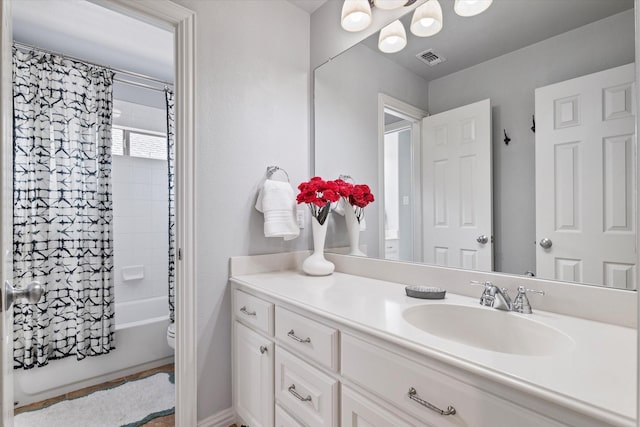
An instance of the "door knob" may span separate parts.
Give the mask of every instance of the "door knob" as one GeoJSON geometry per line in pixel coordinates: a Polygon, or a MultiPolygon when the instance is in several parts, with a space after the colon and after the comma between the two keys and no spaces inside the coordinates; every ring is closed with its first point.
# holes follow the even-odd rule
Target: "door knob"
{"type": "Polygon", "coordinates": [[[9,281],[5,281],[5,308],[7,309],[16,301],[20,299],[25,299],[29,304],[33,304],[37,303],[44,293],[44,289],[41,283],[37,281],[30,282],[24,289],[17,289],[12,286],[9,281]]]}
{"type": "Polygon", "coordinates": [[[488,243],[489,239],[486,235],[481,235],[477,237],[476,241],[481,244],[483,244],[483,245],[488,243]]]}
{"type": "Polygon", "coordinates": [[[542,248],[547,249],[551,248],[552,246],[552,242],[551,240],[547,238],[542,238],[539,243],[542,248]]]}

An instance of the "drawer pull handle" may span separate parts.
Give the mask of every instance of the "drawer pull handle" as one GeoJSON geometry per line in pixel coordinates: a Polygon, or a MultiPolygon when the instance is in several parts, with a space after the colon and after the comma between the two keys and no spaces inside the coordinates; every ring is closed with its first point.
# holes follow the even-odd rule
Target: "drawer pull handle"
{"type": "Polygon", "coordinates": [[[445,411],[424,400],[417,396],[417,392],[415,388],[411,387],[408,392],[408,397],[413,400],[426,407],[440,414],[445,416],[457,414],[456,413],[455,407],[449,406],[446,411],[445,411]]]}
{"type": "Polygon", "coordinates": [[[263,354],[267,352],[268,350],[269,349],[265,346],[260,346],[259,349],[261,354],[263,354]]]}
{"type": "Polygon", "coordinates": [[[303,339],[295,335],[295,333],[293,329],[289,331],[287,335],[292,339],[298,342],[303,343],[311,343],[311,338],[309,337],[303,339]]]}
{"type": "Polygon", "coordinates": [[[241,312],[246,315],[251,316],[256,316],[256,312],[255,311],[251,312],[247,310],[246,306],[244,306],[240,308],[240,312],[241,312]]]}
{"type": "Polygon", "coordinates": [[[295,397],[299,400],[305,402],[310,402],[312,399],[313,398],[309,395],[306,397],[301,396],[295,389],[295,384],[293,384],[288,387],[288,391],[295,397]]]}

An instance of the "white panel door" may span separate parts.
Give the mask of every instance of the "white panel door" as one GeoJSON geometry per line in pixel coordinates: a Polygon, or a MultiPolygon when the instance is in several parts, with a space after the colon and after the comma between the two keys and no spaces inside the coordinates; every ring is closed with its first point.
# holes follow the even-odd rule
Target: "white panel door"
{"type": "Polygon", "coordinates": [[[491,271],[493,267],[492,232],[492,182],[491,147],[491,114],[490,99],[482,101],[424,118],[422,124],[423,180],[424,262],[445,266],[487,271],[491,271]]]}
{"type": "MultiPolygon", "coordinates": [[[[0,77],[0,159],[1,167],[0,200],[0,240],[2,244],[0,255],[0,308],[5,306],[4,282],[12,280],[12,211],[13,207],[12,198],[12,125],[12,89],[11,48],[5,49],[12,39],[11,28],[10,2],[2,1],[0,5],[0,20],[1,24],[0,41],[1,62],[0,77]]],[[[0,403],[1,407],[0,424],[7,426],[13,425],[13,383],[12,354],[13,344],[12,333],[13,321],[12,310],[1,310],[0,315],[0,331],[2,335],[0,343],[0,403]]]]}
{"type": "Polygon", "coordinates": [[[538,277],[567,281],[590,283],[619,288],[634,289],[636,270],[635,231],[635,180],[635,118],[633,109],[634,63],[536,89],[535,94],[536,140],[536,268],[538,277]]]}

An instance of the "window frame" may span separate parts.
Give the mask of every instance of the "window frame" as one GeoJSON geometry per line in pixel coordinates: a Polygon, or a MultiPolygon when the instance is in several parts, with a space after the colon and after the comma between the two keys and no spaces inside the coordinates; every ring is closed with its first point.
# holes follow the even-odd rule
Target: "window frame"
{"type": "MultiPolygon", "coordinates": [[[[167,133],[159,132],[146,129],[137,128],[133,127],[116,125],[112,125],[112,129],[117,129],[123,131],[123,152],[121,155],[122,156],[151,159],[154,160],[167,160],[167,158],[161,159],[147,157],[135,156],[131,156],[130,151],[130,137],[131,133],[142,135],[150,136],[159,137],[167,138],[167,133]]],[[[119,155],[121,154],[114,154],[119,155]]]]}

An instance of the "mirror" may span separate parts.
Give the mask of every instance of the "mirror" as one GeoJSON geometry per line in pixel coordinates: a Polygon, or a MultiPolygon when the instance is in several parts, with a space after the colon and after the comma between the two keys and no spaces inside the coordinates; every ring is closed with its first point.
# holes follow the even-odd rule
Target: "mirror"
{"type": "MultiPolygon", "coordinates": [[[[398,53],[386,54],[378,49],[378,32],[315,70],[315,174],[331,180],[346,174],[371,187],[377,201],[365,209],[366,229],[361,232],[360,243],[367,256],[511,274],[628,289],[635,288],[636,160],[634,79],[635,41],[633,0],[495,0],[489,9],[475,17],[460,17],[453,11],[453,0],[439,0],[443,10],[443,29],[434,36],[421,38],[410,33],[411,12],[400,19],[407,33],[407,46],[398,53]]],[[[332,214],[326,248],[343,248],[349,244],[343,218],[332,214]]]]}

